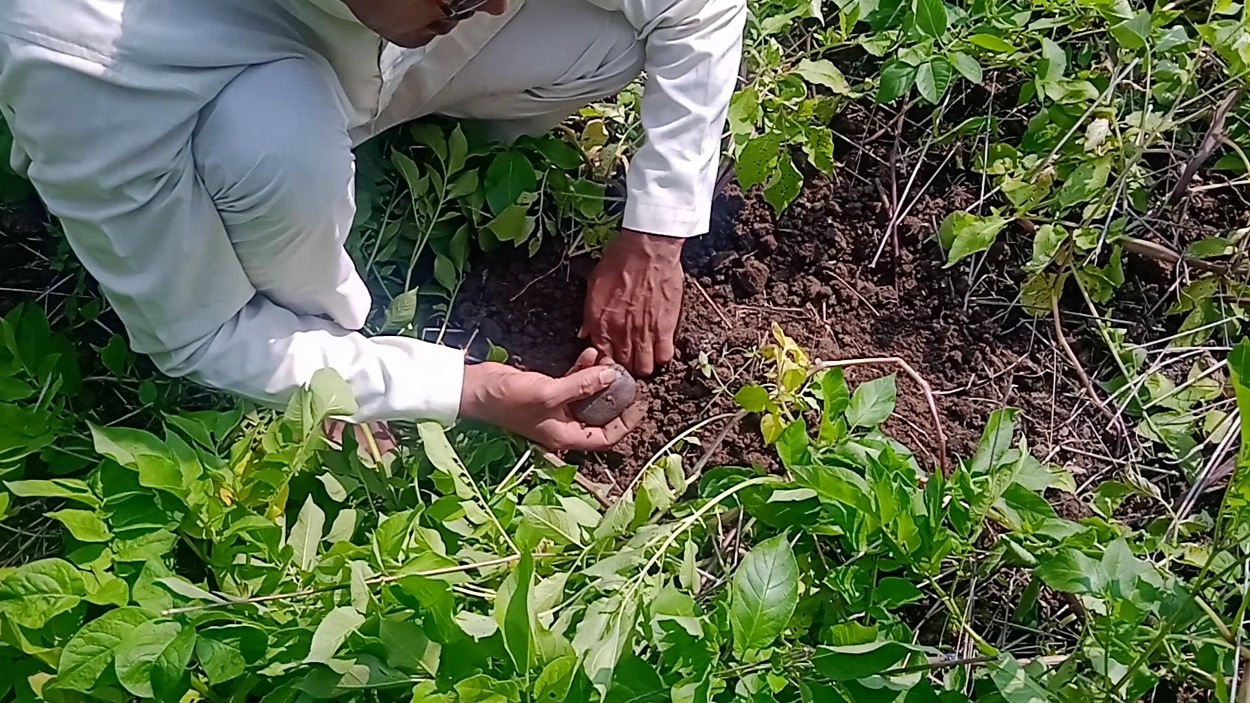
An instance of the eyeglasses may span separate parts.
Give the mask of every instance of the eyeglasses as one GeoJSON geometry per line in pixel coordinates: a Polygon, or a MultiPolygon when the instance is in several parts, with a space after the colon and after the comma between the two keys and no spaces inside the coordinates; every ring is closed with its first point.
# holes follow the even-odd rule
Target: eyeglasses
{"type": "Polygon", "coordinates": [[[437,4],[444,15],[444,19],[450,21],[460,21],[466,19],[476,13],[491,0],[436,0],[437,4]]]}

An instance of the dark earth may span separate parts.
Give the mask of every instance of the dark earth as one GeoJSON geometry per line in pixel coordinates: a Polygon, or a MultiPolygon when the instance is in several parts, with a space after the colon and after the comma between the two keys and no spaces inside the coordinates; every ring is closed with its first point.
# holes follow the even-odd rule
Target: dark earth
{"type": "MultiPolygon", "coordinates": [[[[818,360],[897,356],[911,364],[934,390],[952,457],[971,454],[991,411],[1007,406],[1021,408],[1020,422],[1035,454],[1080,467],[1093,455],[1111,453],[1110,435],[1084,398],[1063,355],[1055,350],[1051,321],[1029,318],[1011,306],[1018,282],[980,278],[970,296],[967,267],[942,268],[943,256],[932,236],[945,214],[974,204],[978,194],[963,182],[938,180],[897,227],[900,243],[897,259],[888,244],[876,268],[870,265],[885,235],[892,214],[875,183],[850,174],[816,178],[780,219],[758,193],[744,194],[732,187],[717,201],[712,233],[689,242],[684,254],[687,276],[685,307],[676,342],[677,359],[654,378],[640,382],[649,412],[643,425],[610,455],[586,458],[586,467],[609,483],[631,478],[652,454],[680,432],[706,418],[735,410],[731,393],[745,383],[759,380],[760,364],[752,352],[771,340],[770,325],[775,321],[818,360]]],[[[520,254],[496,257],[470,277],[456,303],[460,325],[475,327],[509,351],[515,364],[550,373],[563,373],[585,345],[577,336],[590,260],[564,261],[559,246],[550,245],[533,258],[520,254]]],[[[900,373],[897,412],[885,427],[931,466],[935,461],[931,413],[918,385],[900,373]]],[[[755,427],[748,422],[731,432],[711,458],[712,464],[772,463],[755,427]]],[[[846,370],[852,384],[896,370],[884,366],[846,370]]],[[[1011,269],[1007,247],[997,246],[984,270],[1011,269]]],[[[701,432],[706,446],[723,426],[717,422],[701,432]]]]}

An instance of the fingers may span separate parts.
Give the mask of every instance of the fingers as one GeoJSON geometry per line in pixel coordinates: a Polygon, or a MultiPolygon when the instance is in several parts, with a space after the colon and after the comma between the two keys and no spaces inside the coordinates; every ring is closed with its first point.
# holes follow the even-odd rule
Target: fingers
{"type": "Polygon", "coordinates": [[[611,367],[603,366],[594,366],[576,372],[562,378],[553,379],[546,394],[545,400],[548,407],[559,407],[580,399],[588,397],[605,389],[617,379],[617,371],[611,367]]]}
{"type": "Polygon", "coordinates": [[[635,403],[618,418],[604,427],[588,427],[575,422],[562,423],[553,431],[549,448],[561,451],[569,450],[584,451],[603,451],[611,448],[637,427],[645,416],[646,409],[644,403],[635,403]]]}
{"type": "Polygon", "coordinates": [[[674,341],[675,333],[675,329],[660,330],[655,345],[655,361],[657,365],[664,365],[670,363],[673,359],[675,355],[675,346],[674,341]]]}
{"type": "Polygon", "coordinates": [[[601,353],[592,347],[584,350],[583,351],[570,369],[568,373],[572,374],[582,370],[600,364],[601,353]]]}

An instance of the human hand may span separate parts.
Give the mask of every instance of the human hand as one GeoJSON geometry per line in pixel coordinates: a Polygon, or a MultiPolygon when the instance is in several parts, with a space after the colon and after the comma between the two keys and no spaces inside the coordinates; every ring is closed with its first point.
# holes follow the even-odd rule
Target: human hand
{"type": "Polygon", "coordinates": [[[345,0],[346,5],[360,22],[383,38],[401,47],[414,48],[424,46],[437,37],[447,34],[456,28],[460,21],[477,12],[501,16],[507,9],[507,0],[345,0]]]}
{"type": "Polygon", "coordinates": [[[644,414],[640,404],[628,408],[622,416],[602,427],[590,427],[576,420],[571,413],[570,404],[607,388],[617,378],[617,372],[609,365],[596,365],[600,354],[589,348],[581,356],[568,375],[558,379],[539,373],[523,371],[506,365],[489,362],[466,366],[461,402],[461,415],[488,423],[526,437],[554,451],[570,450],[599,451],[608,449],[638,425],[644,414]]]}
{"type": "Polygon", "coordinates": [[[668,363],[674,357],[674,337],[680,314],[684,287],[684,276],[680,259],[684,239],[623,230],[619,237],[608,245],[601,260],[591,275],[584,310],[582,337],[589,337],[592,346],[605,355],[614,359],[636,376],[650,376],[658,364],[668,363]]]}

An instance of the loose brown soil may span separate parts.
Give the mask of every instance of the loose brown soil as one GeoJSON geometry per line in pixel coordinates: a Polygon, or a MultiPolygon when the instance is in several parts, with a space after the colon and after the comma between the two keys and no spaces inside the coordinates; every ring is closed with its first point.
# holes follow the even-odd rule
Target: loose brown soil
{"type": "MultiPolygon", "coordinates": [[[[778,219],[760,196],[731,190],[717,202],[712,232],[687,244],[684,260],[688,276],[675,362],[641,386],[650,409],[645,423],[610,455],[587,458],[586,467],[608,479],[628,479],[652,454],[679,433],[703,419],[735,409],[730,394],[742,384],[759,379],[762,369],[751,352],[769,339],[773,321],[820,360],[897,356],[909,362],[933,387],[952,456],[970,454],[991,411],[1005,406],[1020,407],[1022,424],[1034,452],[1081,466],[1091,454],[1105,453],[1109,436],[1086,402],[1069,366],[1053,345],[1050,321],[1029,319],[1012,306],[1017,282],[970,276],[968,266],[943,269],[941,252],[931,237],[947,212],[972,205],[977,194],[958,180],[937,182],[898,227],[900,250],[896,259],[888,242],[877,266],[871,266],[892,215],[874,181],[847,174],[834,178],[815,177],[788,212],[778,219]],[[709,378],[702,357],[716,371],[709,378]]],[[[554,374],[566,369],[584,345],[577,337],[589,260],[564,261],[559,247],[549,244],[533,259],[519,252],[494,258],[466,284],[456,307],[461,325],[476,326],[526,367],[554,374]]],[[[904,441],[928,464],[935,463],[934,431],[926,400],[917,385],[900,373],[898,408],[885,429],[904,441]]],[[[771,463],[755,428],[747,424],[732,431],[711,459],[721,464],[771,463]]],[[[1001,245],[991,252],[984,271],[1010,270],[1017,257],[1001,245]]],[[[854,383],[895,370],[883,367],[848,370],[847,377],[854,383]]],[[[701,433],[707,443],[722,426],[717,423],[701,433]]]]}

